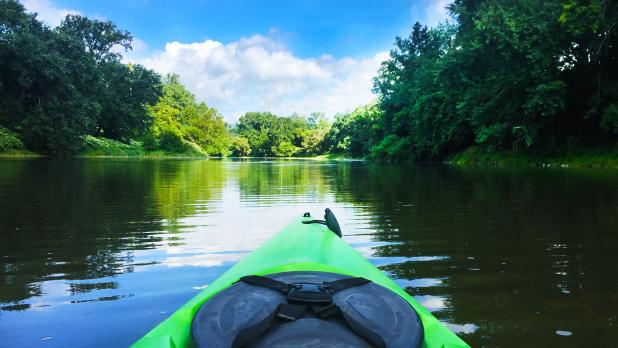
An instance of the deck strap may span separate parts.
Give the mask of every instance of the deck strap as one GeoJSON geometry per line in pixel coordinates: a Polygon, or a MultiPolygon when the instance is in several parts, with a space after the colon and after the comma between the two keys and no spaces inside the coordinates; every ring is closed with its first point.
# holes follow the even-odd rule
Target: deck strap
{"type": "Polygon", "coordinates": [[[331,301],[326,303],[323,295],[331,296],[336,292],[370,283],[367,279],[361,277],[347,278],[319,284],[290,284],[267,277],[253,275],[240,278],[239,282],[244,282],[252,285],[265,287],[288,295],[288,303],[281,303],[275,311],[253,325],[240,330],[233,341],[232,348],[240,348],[255,341],[267,330],[272,327],[281,325],[288,322],[297,320],[310,308],[317,317],[323,320],[339,315],[354,333],[378,348],[387,348],[384,339],[370,328],[357,321],[351,313],[356,311],[351,305],[341,307],[331,301]]]}

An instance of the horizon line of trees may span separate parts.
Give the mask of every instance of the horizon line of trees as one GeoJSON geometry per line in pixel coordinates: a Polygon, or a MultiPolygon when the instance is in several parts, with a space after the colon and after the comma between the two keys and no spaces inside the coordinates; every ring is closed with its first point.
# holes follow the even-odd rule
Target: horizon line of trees
{"type": "Polygon", "coordinates": [[[416,22],[408,38],[397,38],[389,59],[383,63],[374,84],[382,114],[374,125],[377,130],[370,140],[371,154],[375,157],[394,160],[443,158],[472,146],[481,146],[492,150],[521,151],[542,154],[560,154],[581,148],[616,148],[618,141],[618,2],[609,0],[455,0],[447,7],[455,23],[446,23],[430,29],[416,22]]]}
{"type": "Polygon", "coordinates": [[[27,13],[23,5],[15,0],[0,0],[0,151],[24,148],[52,155],[59,155],[78,152],[86,146],[85,136],[102,137],[129,144],[138,143],[147,150],[161,150],[172,153],[195,152],[216,156],[271,156],[316,155],[326,152],[323,141],[331,126],[323,114],[315,113],[307,117],[297,114],[285,118],[268,112],[248,112],[233,126],[226,124],[218,111],[197,100],[194,94],[181,84],[178,75],[172,74],[163,77],[153,71],[138,64],[123,64],[120,50],[131,50],[132,35],[109,21],[92,20],[80,15],[68,15],[56,28],[50,28],[38,19],[36,14],[27,13]]]}
{"type": "Polygon", "coordinates": [[[51,154],[73,153],[83,148],[85,134],[127,143],[139,142],[145,149],[182,152],[194,149],[207,155],[226,156],[309,156],[332,153],[397,161],[442,158],[476,145],[493,150],[557,153],[584,147],[616,147],[618,137],[618,3],[608,0],[454,0],[448,8],[453,20],[430,29],[416,22],[408,38],[395,38],[395,46],[374,79],[374,89],[379,101],[335,116],[331,124],[323,114],[278,116],[268,112],[246,112],[235,125],[226,124],[219,113],[198,100],[173,74],[164,77],[138,64],[123,64],[118,48],[131,49],[132,34],[117,28],[112,22],[93,20],[77,15],[68,15],[56,29],[47,27],[15,0],[0,0],[0,150],[21,146],[51,154]]]}

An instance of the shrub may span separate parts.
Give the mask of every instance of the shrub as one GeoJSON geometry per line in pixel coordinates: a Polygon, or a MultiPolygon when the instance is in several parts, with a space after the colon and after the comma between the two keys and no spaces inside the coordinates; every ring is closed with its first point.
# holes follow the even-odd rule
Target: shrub
{"type": "Polygon", "coordinates": [[[394,135],[388,135],[376,146],[372,147],[371,152],[371,156],[374,158],[389,161],[396,161],[404,159],[408,156],[409,152],[410,145],[410,141],[408,137],[401,138],[394,135]]]}
{"type": "Polygon", "coordinates": [[[271,148],[272,153],[277,157],[290,157],[300,149],[288,141],[282,141],[276,145],[271,148]]]}
{"type": "Polygon", "coordinates": [[[161,131],[159,139],[160,149],[169,152],[173,152],[180,153],[188,150],[188,146],[183,140],[181,132],[177,128],[173,127],[169,127],[161,131]]]}
{"type": "Polygon", "coordinates": [[[17,134],[4,127],[0,126],[0,151],[15,150],[23,149],[25,148],[23,143],[17,134]]]}
{"type": "Polygon", "coordinates": [[[252,150],[248,140],[244,137],[238,137],[233,140],[232,145],[232,152],[234,156],[242,157],[244,156],[248,156],[250,155],[252,150]]]}

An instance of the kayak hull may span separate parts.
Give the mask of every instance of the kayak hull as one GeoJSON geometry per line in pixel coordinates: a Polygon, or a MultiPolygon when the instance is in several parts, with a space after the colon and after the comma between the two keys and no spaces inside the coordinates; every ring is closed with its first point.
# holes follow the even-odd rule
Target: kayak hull
{"type": "Polygon", "coordinates": [[[302,218],[290,224],[262,246],[250,254],[227,271],[211,284],[138,341],[133,344],[133,348],[171,348],[192,347],[190,328],[193,317],[203,303],[215,294],[230,286],[246,275],[265,275],[284,272],[307,271],[329,272],[358,277],[363,277],[383,286],[399,295],[416,310],[423,323],[425,340],[422,346],[428,348],[439,347],[446,348],[469,347],[466,343],[440,323],[437,319],[394,282],[324,225],[301,223],[312,218],[302,218]]]}

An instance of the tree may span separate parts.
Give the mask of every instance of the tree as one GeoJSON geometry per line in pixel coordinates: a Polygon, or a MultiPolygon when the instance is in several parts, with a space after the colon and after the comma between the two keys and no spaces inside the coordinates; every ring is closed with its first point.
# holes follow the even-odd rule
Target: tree
{"type": "Polygon", "coordinates": [[[259,156],[267,156],[272,155],[271,149],[274,144],[271,137],[272,133],[272,129],[277,121],[277,116],[276,116],[269,112],[248,112],[241,116],[236,128],[239,135],[246,138],[252,150],[252,154],[259,156]]]}
{"type": "Polygon", "coordinates": [[[109,21],[92,20],[79,15],[68,15],[57,29],[58,32],[73,37],[77,40],[83,41],[86,51],[96,61],[100,79],[98,96],[101,109],[97,124],[97,134],[106,137],[117,140],[127,141],[140,135],[149,127],[151,120],[144,106],[156,103],[162,92],[160,75],[151,70],[147,69],[140,65],[124,64],[119,61],[122,57],[117,48],[131,49],[132,35],[128,32],[117,28],[115,24],[109,21]]]}
{"type": "Polygon", "coordinates": [[[58,29],[62,33],[73,36],[78,39],[83,40],[87,52],[91,54],[97,63],[109,61],[120,61],[121,54],[112,49],[116,47],[121,47],[127,50],[131,50],[132,35],[127,31],[118,29],[116,25],[110,21],[106,21],[92,20],[80,15],[68,14],[58,29]]]}
{"type": "Polygon", "coordinates": [[[374,84],[382,114],[378,122],[382,132],[372,151],[373,155],[394,159],[422,159],[443,157],[476,144],[496,150],[557,152],[575,139],[592,144],[614,144],[617,136],[609,134],[618,127],[618,94],[616,54],[617,6],[615,2],[603,0],[568,1],[516,0],[455,0],[449,8],[457,25],[444,24],[432,29],[415,24],[409,37],[397,38],[389,59],[383,63],[374,84]]]}
{"type": "Polygon", "coordinates": [[[102,87],[99,94],[101,109],[98,119],[98,133],[108,138],[124,141],[141,136],[150,126],[152,120],[145,106],[157,103],[162,91],[161,77],[156,73],[142,66],[130,64],[126,65],[114,60],[110,60],[99,65],[99,69],[102,73],[102,87]]]}
{"type": "Polygon", "coordinates": [[[37,20],[36,15],[27,14],[23,6],[16,1],[0,0],[0,118],[0,123],[18,133],[30,149],[51,153],[67,153],[79,150],[83,143],[82,136],[90,134],[100,135],[124,141],[140,136],[149,126],[151,120],[144,106],[156,102],[160,93],[160,77],[154,72],[138,65],[125,65],[120,62],[121,56],[114,47],[130,48],[131,36],[128,32],[120,30],[111,22],[102,22],[71,14],[56,29],[50,29],[37,20]]]}
{"type": "Polygon", "coordinates": [[[325,146],[330,152],[347,154],[354,157],[362,157],[368,155],[375,142],[379,140],[380,134],[380,127],[378,123],[383,115],[377,105],[368,105],[360,107],[349,113],[336,115],[335,119],[329,131],[325,136],[325,146]]]}
{"type": "Polygon", "coordinates": [[[218,155],[225,156],[229,154],[231,140],[222,116],[214,109],[203,103],[197,103],[194,96],[181,84],[177,75],[169,75],[164,79],[163,94],[155,105],[148,107],[149,114],[153,118],[153,122],[144,140],[145,146],[151,149],[160,149],[173,152],[183,152],[194,144],[210,155],[218,155]]]}
{"type": "Polygon", "coordinates": [[[252,150],[250,145],[247,139],[243,137],[235,137],[232,142],[231,150],[233,155],[239,157],[243,157],[248,156],[251,154],[252,150]]]}
{"type": "Polygon", "coordinates": [[[565,48],[560,60],[560,67],[569,85],[569,90],[574,92],[568,95],[568,108],[579,114],[583,113],[593,126],[584,129],[594,135],[596,130],[594,126],[599,125],[603,131],[618,133],[618,5],[615,1],[603,0],[587,0],[579,1],[567,0],[564,5],[559,20],[563,29],[570,34],[569,41],[565,48]]]}
{"type": "Polygon", "coordinates": [[[289,157],[293,155],[314,155],[322,152],[324,137],[328,131],[329,125],[323,114],[314,114],[308,119],[296,113],[288,117],[280,117],[268,112],[248,112],[240,118],[235,130],[240,136],[246,139],[250,146],[253,154],[257,156],[266,156],[289,157]]]}
{"type": "Polygon", "coordinates": [[[294,154],[300,149],[288,141],[283,140],[279,142],[275,145],[272,146],[271,151],[274,156],[279,157],[290,157],[294,155],[294,154]]]}
{"type": "Polygon", "coordinates": [[[36,15],[27,14],[22,5],[14,1],[1,0],[0,8],[0,122],[4,125],[20,134],[27,146],[32,149],[46,152],[59,153],[74,151],[82,145],[81,136],[93,130],[100,106],[96,97],[98,84],[95,60],[84,52],[84,44],[72,36],[49,29],[36,19],[36,15]]]}

